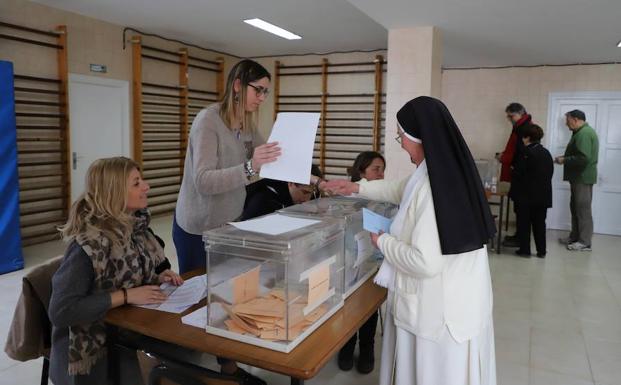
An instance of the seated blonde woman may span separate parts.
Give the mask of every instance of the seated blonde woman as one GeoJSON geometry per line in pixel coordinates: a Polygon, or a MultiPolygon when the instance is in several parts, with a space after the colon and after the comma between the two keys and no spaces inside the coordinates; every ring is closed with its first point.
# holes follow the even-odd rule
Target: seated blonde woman
{"type": "Polygon", "coordinates": [[[153,304],[163,302],[167,297],[159,290],[159,284],[167,281],[178,286],[184,282],[181,277],[170,269],[170,264],[164,254],[163,243],[149,228],[150,215],[146,209],[149,186],[142,178],[138,164],[125,157],[98,159],[88,168],[85,191],[71,207],[68,221],[60,230],[68,245],[62,262],[52,281],[52,294],[49,310],[49,316],[53,326],[50,362],[50,378],[55,385],[74,384],[85,384],[92,385],[109,383],[107,359],[106,332],[103,321],[108,310],[127,304],[153,304]]]}

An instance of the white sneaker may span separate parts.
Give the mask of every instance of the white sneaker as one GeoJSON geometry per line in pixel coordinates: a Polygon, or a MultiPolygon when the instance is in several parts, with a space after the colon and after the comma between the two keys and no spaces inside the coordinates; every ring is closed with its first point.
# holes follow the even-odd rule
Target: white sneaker
{"type": "Polygon", "coordinates": [[[567,249],[571,251],[590,251],[592,250],[590,245],[586,245],[580,242],[575,242],[567,245],[567,249]]]}

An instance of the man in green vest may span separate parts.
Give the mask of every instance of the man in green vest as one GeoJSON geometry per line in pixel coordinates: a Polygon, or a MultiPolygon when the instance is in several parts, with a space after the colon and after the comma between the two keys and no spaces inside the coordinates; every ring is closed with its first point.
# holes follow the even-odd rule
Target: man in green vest
{"type": "Polygon", "coordinates": [[[597,179],[597,167],[599,146],[597,134],[594,129],[587,124],[584,112],[579,110],[572,110],[565,114],[567,127],[572,131],[572,136],[566,148],[564,156],[556,157],[555,162],[564,165],[564,174],[563,179],[570,183],[571,192],[570,207],[572,222],[569,237],[558,239],[561,243],[566,244],[568,250],[577,251],[591,251],[591,242],[593,231],[593,222],[591,208],[593,187],[597,179]]]}

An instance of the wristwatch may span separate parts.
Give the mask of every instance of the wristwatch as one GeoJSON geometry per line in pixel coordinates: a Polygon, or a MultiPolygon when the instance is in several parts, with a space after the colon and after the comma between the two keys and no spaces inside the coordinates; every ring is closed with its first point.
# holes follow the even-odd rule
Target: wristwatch
{"type": "Polygon", "coordinates": [[[252,160],[247,160],[244,164],[244,170],[246,174],[247,177],[250,178],[256,175],[257,174],[255,170],[252,167],[252,160]]]}

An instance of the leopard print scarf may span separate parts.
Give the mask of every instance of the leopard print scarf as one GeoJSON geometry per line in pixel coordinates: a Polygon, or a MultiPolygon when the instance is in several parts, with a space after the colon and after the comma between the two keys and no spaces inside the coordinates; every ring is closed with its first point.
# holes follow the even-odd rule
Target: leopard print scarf
{"type": "MultiPolygon", "coordinates": [[[[124,288],[131,288],[149,284],[158,284],[158,276],[155,272],[156,267],[165,260],[164,251],[154,236],[148,228],[150,216],[147,210],[142,210],[137,213],[133,230],[129,241],[121,245],[114,244],[99,232],[84,233],[75,238],[77,242],[91,259],[95,275],[94,292],[111,292],[124,288]]],[[[69,375],[79,375],[89,374],[92,367],[99,359],[106,355],[106,329],[102,319],[89,324],[76,325],[69,328],[69,364],[68,371],[69,375]]]]}

